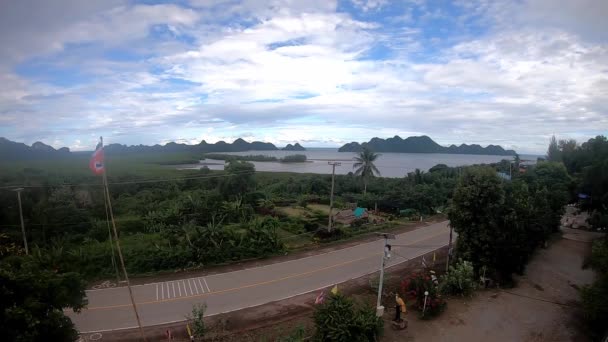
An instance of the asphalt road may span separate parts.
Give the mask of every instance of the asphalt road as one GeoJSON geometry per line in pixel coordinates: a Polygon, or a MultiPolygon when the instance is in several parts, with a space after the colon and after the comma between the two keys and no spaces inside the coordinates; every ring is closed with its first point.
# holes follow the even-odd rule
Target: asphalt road
{"type": "MultiPolygon", "coordinates": [[[[309,257],[248,269],[187,279],[133,286],[134,297],[144,326],[149,326],[185,320],[187,315],[191,313],[193,304],[207,303],[206,316],[255,306],[332,286],[338,283],[378,271],[383,251],[383,239],[351,247],[309,257]]],[[[99,290],[90,290],[86,292],[89,302],[88,308],[77,314],[71,311],[65,311],[81,333],[95,332],[133,328],[137,327],[135,317],[126,286],[99,290]]],[[[395,265],[447,245],[449,236],[448,222],[445,221],[398,235],[396,240],[390,240],[394,244],[408,245],[405,247],[395,246],[388,266],[395,265]]]]}

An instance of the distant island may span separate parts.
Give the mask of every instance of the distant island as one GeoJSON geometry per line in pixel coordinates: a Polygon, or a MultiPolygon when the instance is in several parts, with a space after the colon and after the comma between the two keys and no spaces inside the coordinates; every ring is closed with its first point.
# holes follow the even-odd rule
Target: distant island
{"type": "Polygon", "coordinates": [[[498,155],[513,156],[517,154],[514,150],[504,150],[501,146],[493,145],[489,145],[485,147],[475,144],[470,145],[462,144],[460,146],[452,145],[448,147],[439,145],[428,136],[416,136],[403,139],[398,136],[386,139],[374,137],[368,142],[361,143],[353,142],[346,144],[339,148],[338,152],[360,152],[365,146],[373,151],[378,152],[411,153],[435,153],[458,154],[489,155],[498,155]]]}
{"type": "Polygon", "coordinates": [[[281,150],[288,151],[306,151],[306,148],[305,148],[298,143],[293,144],[295,145],[289,144],[281,150]]]}
{"type": "MultiPolygon", "coordinates": [[[[214,144],[207,143],[204,139],[199,144],[191,145],[172,142],[162,145],[155,145],[151,146],[143,145],[136,145],[130,146],[119,144],[110,144],[104,147],[106,153],[118,155],[125,154],[148,153],[183,152],[196,154],[222,152],[266,151],[279,150],[274,144],[256,141],[250,143],[240,138],[235,140],[232,144],[221,141],[214,144]]],[[[70,156],[74,154],[66,147],[56,149],[41,142],[37,142],[30,146],[0,137],[0,160],[50,159],[70,156]]]]}

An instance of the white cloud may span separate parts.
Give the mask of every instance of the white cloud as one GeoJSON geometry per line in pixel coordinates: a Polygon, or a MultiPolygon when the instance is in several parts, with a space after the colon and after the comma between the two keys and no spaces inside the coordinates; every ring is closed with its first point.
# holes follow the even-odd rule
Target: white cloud
{"type": "MultiPolygon", "coordinates": [[[[269,140],[281,145],[296,141],[324,145],[366,140],[374,136],[427,134],[442,143],[492,143],[541,153],[550,134],[581,138],[608,131],[608,51],[606,22],[601,14],[606,12],[606,1],[574,1],[558,6],[539,0],[517,2],[481,0],[456,4],[467,10],[460,18],[450,18],[462,25],[473,23],[484,27],[481,33],[428,38],[423,24],[428,16],[450,17],[446,10],[425,2],[407,5],[407,23],[399,20],[357,21],[351,13],[339,12],[335,1],[244,0],[191,1],[190,5],[135,5],[122,1],[64,1],[55,5],[19,3],[0,13],[0,38],[9,48],[0,52],[0,123],[0,133],[19,140],[59,139],[79,149],[95,142],[88,135],[104,131],[116,142],[155,143],[167,140],[197,141],[232,140],[242,135],[249,140],[269,140]],[[19,63],[34,60],[42,71],[55,68],[82,72],[83,83],[63,85],[18,72],[19,63]],[[124,60],[107,58],[105,53],[119,47],[142,57],[124,60]],[[377,58],[379,46],[393,53],[377,58]]],[[[388,9],[385,1],[357,1],[353,4],[362,12],[388,9]]]]}

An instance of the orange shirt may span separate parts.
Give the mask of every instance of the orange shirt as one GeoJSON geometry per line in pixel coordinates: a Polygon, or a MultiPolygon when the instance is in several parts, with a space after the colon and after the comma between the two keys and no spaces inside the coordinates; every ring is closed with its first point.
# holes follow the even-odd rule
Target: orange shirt
{"type": "Polygon", "coordinates": [[[405,303],[402,298],[398,297],[397,296],[396,301],[397,305],[400,306],[401,311],[402,313],[406,313],[406,307],[405,303]]]}

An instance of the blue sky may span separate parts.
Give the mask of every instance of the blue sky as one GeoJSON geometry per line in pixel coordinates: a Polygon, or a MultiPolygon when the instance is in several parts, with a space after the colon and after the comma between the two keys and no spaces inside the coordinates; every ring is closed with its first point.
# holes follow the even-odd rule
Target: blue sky
{"type": "Polygon", "coordinates": [[[427,134],[442,144],[462,143],[497,144],[526,153],[543,153],[552,134],[581,141],[608,131],[608,1],[597,0],[561,2],[546,0],[515,1],[465,0],[450,1],[326,0],[190,0],[176,1],[76,0],[38,1],[29,0],[4,2],[0,18],[0,136],[30,144],[37,141],[78,150],[91,150],[101,134],[107,142],[146,144],[244,139],[266,141],[281,145],[298,142],[306,146],[338,146],[349,141],[365,141],[371,138],[427,134]]]}

